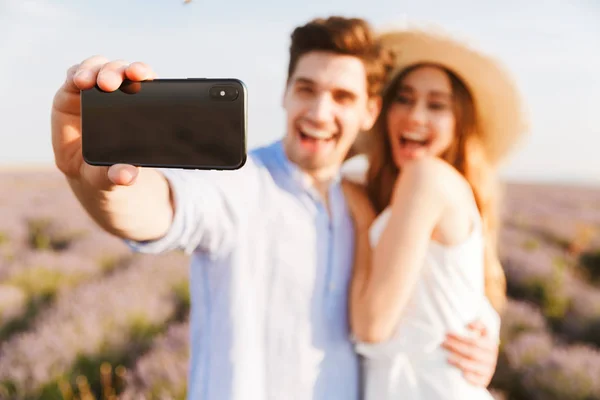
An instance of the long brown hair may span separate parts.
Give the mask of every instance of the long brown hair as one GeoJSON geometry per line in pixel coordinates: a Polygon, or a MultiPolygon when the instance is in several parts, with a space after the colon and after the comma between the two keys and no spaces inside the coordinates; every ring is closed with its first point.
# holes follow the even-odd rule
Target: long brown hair
{"type": "MultiPolygon", "coordinates": [[[[453,104],[456,123],[455,128],[455,139],[450,147],[441,157],[465,177],[473,191],[476,203],[483,220],[485,239],[485,285],[486,295],[496,310],[501,311],[506,301],[506,283],[504,271],[498,261],[497,246],[497,233],[499,226],[498,204],[499,200],[499,184],[493,167],[487,160],[480,138],[474,104],[471,94],[462,81],[448,69],[435,65],[443,70],[450,78],[454,100],[453,104]]],[[[409,72],[424,64],[410,66],[397,75],[383,95],[381,112],[369,136],[367,153],[369,160],[369,168],[367,174],[367,192],[378,214],[390,204],[394,184],[400,171],[394,163],[388,138],[387,123],[387,113],[395,98],[398,85],[409,72]]]]}

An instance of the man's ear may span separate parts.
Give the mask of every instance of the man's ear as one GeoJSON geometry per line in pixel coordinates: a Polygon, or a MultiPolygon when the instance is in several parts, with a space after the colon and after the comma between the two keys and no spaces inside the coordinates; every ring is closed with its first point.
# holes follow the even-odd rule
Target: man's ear
{"type": "Polygon", "coordinates": [[[287,86],[286,84],[282,93],[281,100],[281,107],[285,109],[286,98],[287,92],[287,86]]]}
{"type": "Polygon", "coordinates": [[[382,100],[381,96],[371,96],[367,101],[367,115],[361,128],[364,131],[368,131],[372,128],[378,117],[381,111],[382,105],[382,100]]]}
{"type": "Polygon", "coordinates": [[[288,78],[285,83],[285,84],[281,99],[281,105],[285,110],[286,105],[286,101],[289,89],[290,81],[288,78]]]}

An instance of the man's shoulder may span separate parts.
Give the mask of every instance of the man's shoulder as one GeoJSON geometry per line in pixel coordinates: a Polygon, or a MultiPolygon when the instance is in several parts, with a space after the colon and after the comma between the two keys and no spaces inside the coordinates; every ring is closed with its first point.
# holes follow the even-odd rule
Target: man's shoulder
{"type": "Polygon", "coordinates": [[[274,179],[278,179],[287,176],[286,172],[290,166],[290,161],[288,160],[283,147],[283,143],[282,139],[279,139],[266,144],[261,145],[254,148],[248,152],[248,159],[247,163],[251,163],[255,169],[266,176],[269,176],[274,179]]]}
{"type": "Polygon", "coordinates": [[[252,148],[248,153],[248,159],[257,164],[266,165],[273,161],[275,161],[277,157],[280,150],[281,145],[281,141],[274,141],[252,148]]]}
{"type": "Polygon", "coordinates": [[[280,142],[276,141],[267,144],[255,147],[249,150],[247,154],[247,158],[245,163],[241,170],[244,170],[244,179],[256,179],[261,185],[268,185],[278,178],[284,169],[284,164],[280,142]]]}

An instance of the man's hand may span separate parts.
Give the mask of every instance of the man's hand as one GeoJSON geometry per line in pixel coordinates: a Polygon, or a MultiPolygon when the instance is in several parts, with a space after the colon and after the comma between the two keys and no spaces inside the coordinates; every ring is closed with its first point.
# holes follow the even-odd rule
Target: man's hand
{"type": "Polygon", "coordinates": [[[491,381],[495,372],[498,357],[499,343],[490,337],[484,325],[479,322],[474,322],[468,326],[474,337],[463,336],[450,333],[442,346],[450,352],[449,362],[462,370],[465,377],[468,381],[477,386],[483,387],[487,387],[491,381]]]}
{"type": "Polygon", "coordinates": [[[122,60],[110,61],[101,56],[93,56],[76,65],[72,66],[67,72],[66,80],[55,95],[51,112],[52,142],[56,164],[59,170],[71,179],[84,181],[89,186],[100,189],[106,189],[114,185],[132,185],[140,170],[130,165],[116,165],[109,168],[105,167],[90,166],[83,161],[81,142],[81,115],[80,110],[81,102],[80,91],[92,88],[96,85],[105,91],[112,91],[117,90],[125,78],[134,81],[153,80],[156,76],[149,66],[139,62],[130,64],[122,60]]]}
{"type": "Polygon", "coordinates": [[[52,143],[56,166],[68,178],[68,182],[76,197],[91,217],[106,231],[119,237],[139,241],[153,240],[164,236],[171,225],[174,211],[170,187],[164,176],[159,172],[150,168],[141,169],[131,165],[114,165],[109,168],[90,165],[84,162],[82,153],[81,122],[81,99],[80,92],[92,88],[96,85],[101,89],[108,92],[118,90],[125,79],[137,82],[155,79],[155,74],[150,67],[142,63],[128,63],[124,61],[110,61],[100,56],[94,56],[70,68],[65,81],[55,95],[53,102],[51,116],[52,143]]]}

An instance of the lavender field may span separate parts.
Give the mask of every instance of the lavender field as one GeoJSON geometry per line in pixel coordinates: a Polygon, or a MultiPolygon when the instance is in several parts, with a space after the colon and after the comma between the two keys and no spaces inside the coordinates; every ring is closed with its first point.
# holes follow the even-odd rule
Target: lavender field
{"type": "MultiPolygon", "coordinates": [[[[0,399],[181,399],[185,397],[189,346],[188,335],[188,257],[179,253],[157,256],[132,254],[123,243],[97,228],[74,199],[61,176],[54,171],[5,172],[0,172],[0,399]]],[[[503,319],[501,352],[497,372],[492,383],[497,399],[589,400],[600,399],[600,189],[511,185],[507,188],[500,252],[507,274],[510,301],[503,319]]]]}

